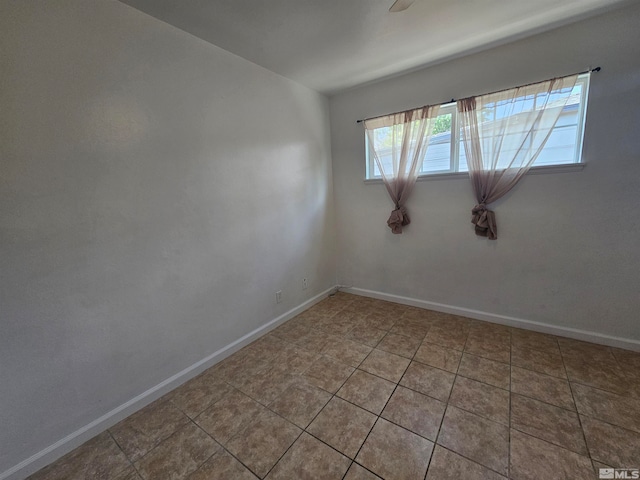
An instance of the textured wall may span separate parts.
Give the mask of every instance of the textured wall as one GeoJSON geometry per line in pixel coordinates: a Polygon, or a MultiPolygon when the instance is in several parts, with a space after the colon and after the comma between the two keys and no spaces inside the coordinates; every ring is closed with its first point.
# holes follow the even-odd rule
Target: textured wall
{"type": "Polygon", "coordinates": [[[328,104],[327,98],[115,1],[33,0],[0,3],[0,386],[0,473],[144,391],[335,284],[328,104]],[[283,303],[275,305],[275,290],[283,290],[283,303]],[[309,289],[302,291],[302,277],[309,278],[309,289]]]}

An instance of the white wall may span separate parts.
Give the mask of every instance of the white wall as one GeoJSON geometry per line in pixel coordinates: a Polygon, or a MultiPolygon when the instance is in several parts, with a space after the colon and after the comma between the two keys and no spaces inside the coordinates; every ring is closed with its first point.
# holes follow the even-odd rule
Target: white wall
{"type": "Polygon", "coordinates": [[[335,284],[333,208],[327,98],[113,0],[1,1],[0,7],[0,473],[203,358],[335,284]],[[275,290],[283,290],[283,303],[275,305],[275,290]],[[309,290],[300,290],[305,275],[309,280],[309,290]]]}
{"type": "Polygon", "coordinates": [[[372,85],[357,88],[330,99],[332,148],[337,231],[339,282],[364,289],[521,319],[630,339],[640,340],[640,208],[640,7],[636,5],[517,42],[372,85]],[[355,120],[428,104],[437,103],[581,71],[594,66],[602,66],[602,71],[592,76],[584,149],[585,169],[581,172],[528,175],[509,195],[492,205],[497,215],[499,238],[495,242],[474,235],[470,217],[475,201],[468,178],[419,181],[407,205],[413,222],[402,235],[392,235],[385,222],[393,206],[382,184],[365,184],[364,132],[355,120]]]}

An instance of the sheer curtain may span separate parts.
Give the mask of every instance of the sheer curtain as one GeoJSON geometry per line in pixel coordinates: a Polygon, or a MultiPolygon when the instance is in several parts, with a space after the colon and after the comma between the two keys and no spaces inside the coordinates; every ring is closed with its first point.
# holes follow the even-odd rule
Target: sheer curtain
{"type": "Polygon", "coordinates": [[[466,155],[470,178],[478,203],[472,210],[472,219],[476,234],[493,239],[497,239],[497,229],[494,212],[486,206],[509,192],[529,169],[539,155],[570,98],[578,76],[574,75],[490,94],[464,99],[457,102],[461,127],[461,137],[466,155]]]}
{"type": "Polygon", "coordinates": [[[439,106],[428,106],[417,109],[363,121],[368,137],[370,151],[374,158],[376,167],[395,206],[387,222],[394,234],[401,234],[404,226],[410,224],[410,218],[405,205],[419,174],[420,168],[425,156],[433,128],[434,121],[438,114],[439,106]]]}

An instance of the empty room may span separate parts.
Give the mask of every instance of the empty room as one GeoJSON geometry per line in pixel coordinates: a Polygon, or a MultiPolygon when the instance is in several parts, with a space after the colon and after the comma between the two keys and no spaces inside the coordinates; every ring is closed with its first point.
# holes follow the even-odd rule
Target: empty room
{"type": "Polygon", "coordinates": [[[589,480],[640,477],[640,2],[631,0],[0,0],[0,480],[589,480]]]}

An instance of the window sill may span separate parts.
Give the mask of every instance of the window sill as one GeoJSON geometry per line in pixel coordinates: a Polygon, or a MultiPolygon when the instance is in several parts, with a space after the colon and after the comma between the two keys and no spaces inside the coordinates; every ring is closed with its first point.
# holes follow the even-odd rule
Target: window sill
{"type": "MultiPolygon", "coordinates": [[[[575,172],[582,171],[585,167],[585,163],[577,163],[573,164],[554,165],[533,167],[527,172],[527,175],[550,174],[575,172]]],[[[417,181],[424,181],[468,178],[469,176],[468,172],[449,172],[445,173],[422,175],[418,177],[417,181]]],[[[383,182],[381,178],[364,179],[364,184],[382,184],[383,182]]]]}

